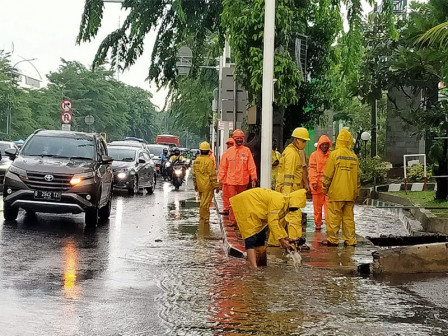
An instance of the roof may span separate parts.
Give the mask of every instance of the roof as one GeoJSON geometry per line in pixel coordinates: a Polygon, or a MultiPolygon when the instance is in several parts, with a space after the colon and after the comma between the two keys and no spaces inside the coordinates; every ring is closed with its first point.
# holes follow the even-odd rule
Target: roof
{"type": "Polygon", "coordinates": [[[33,134],[41,136],[52,136],[59,137],[76,138],[93,139],[95,136],[95,134],[82,132],[69,131],[55,130],[38,130],[33,134]]]}

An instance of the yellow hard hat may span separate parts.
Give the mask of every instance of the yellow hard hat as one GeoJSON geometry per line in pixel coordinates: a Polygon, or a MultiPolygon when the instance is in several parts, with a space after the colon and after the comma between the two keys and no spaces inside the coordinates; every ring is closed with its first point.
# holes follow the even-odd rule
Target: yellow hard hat
{"type": "Polygon", "coordinates": [[[304,208],[306,205],[306,195],[307,191],[304,189],[300,189],[290,193],[289,198],[290,196],[289,207],[292,208],[304,208]]]}
{"type": "Polygon", "coordinates": [[[210,144],[207,142],[205,141],[201,143],[199,147],[200,150],[211,150],[210,144]]]}
{"type": "Polygon", "coordinates": [[[302,127],[297,127],[299,128],[295,128],[292,134],[292,137],[297,138],[299,138],[307,141],[310,140],[309,133],[307,129],[302,127]]]}

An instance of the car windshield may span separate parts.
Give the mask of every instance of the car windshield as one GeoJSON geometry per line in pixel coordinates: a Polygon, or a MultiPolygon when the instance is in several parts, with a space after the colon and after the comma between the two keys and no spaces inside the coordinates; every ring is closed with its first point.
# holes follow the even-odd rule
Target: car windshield
{"type": "Polygon", "coordinates": [[[163,152],[163,149],[168,149],[168,147],[167,146],[159,145],[147,145],[147,147],[150,153],[155,155],[156,156],[161,156],[163,152]]]}
{"type": "Polygon", "coordinates": [[[5,153],[5,149],[12,148],[11,145],[3,143],[0,143],[0,151],[2,156],[6,155],[5,153]]]}
{"type": "Polygon", "coordinates": [[[72,158],[93,160],[95,153],[94,143],[93,139],[57,136],[44,136],[36,135],[31,137],[20,153],[25,156],[45,156],[67,158],[72,158]]]}
{"type": "Polygon", "coordinates": [[[135,150],[131,148],[123,148],[109,147],[108,150],[109,156],[110,156],[115,160],[113,161],[118,161],[131,162],[135,160],[136,154],[136,150],[135,150]]]}

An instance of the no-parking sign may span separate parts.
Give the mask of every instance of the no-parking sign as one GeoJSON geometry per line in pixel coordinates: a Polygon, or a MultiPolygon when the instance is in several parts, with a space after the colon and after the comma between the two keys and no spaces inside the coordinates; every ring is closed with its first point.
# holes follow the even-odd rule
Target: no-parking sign
{"type": "Polygon", "coordinates": [[[62,124],[71,124],[73,117],[71,112],[62,112],[61,115],[61,120],[62,124]]]}
{"type": "Polygon", "coordinates": [[[66,99],[65,99],[61,101],[61,107],[62,111],[66,112],[70,112],[72,108],[72,102],[70,100],[66,99]]]}

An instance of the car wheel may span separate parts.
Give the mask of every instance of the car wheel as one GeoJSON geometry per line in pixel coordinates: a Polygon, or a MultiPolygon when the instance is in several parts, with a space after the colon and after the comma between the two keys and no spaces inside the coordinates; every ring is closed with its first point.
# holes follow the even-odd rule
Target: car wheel
{"type": "Polygon", "coordinates": [[[112,196],[110,196],[109,200],[105,206],[99,211],[99,216],[101,220],[106,220],[110,217],[111,211],[111,202],[112,196]]]}
{"type": "Polygon", "coordinates": [[[148,194],[153,194],[154,190],[152,185],[151,187],[147,187],[146,189],[148,194]]]}
{"type": "Polygon", "coordinates": [[[95,208],[92,208],[86,209],[85,216],[85,222],[86,226],[95,226],[98,224],[99,214],[99,210],[97,205],[95,208]]]}
{"type": "Polygon", "coordinates": [[[133,195],[137,193],[138,193],[138,179],[137,175],[135,175],[133,181],[132,188],[130,188],[128,189],[128,193],[129,195],[133,195]]]}
{"type": "Polygon", "coordinates": [[[18,208],[11,207],[11,206],[5,203],[4,202],[4,207],[3,211],[4,215],[4,219],[7,221],[15,221],[17,218],[19,210],[18,208]]]}

